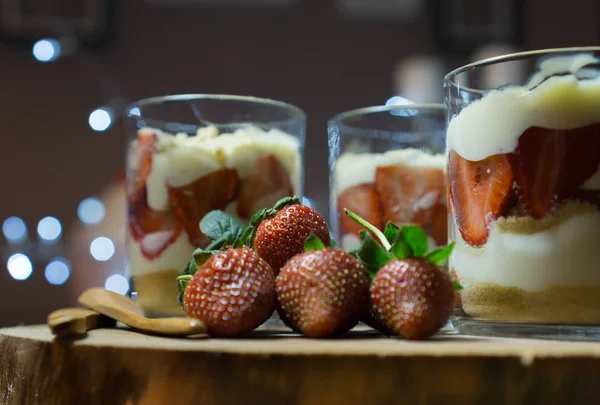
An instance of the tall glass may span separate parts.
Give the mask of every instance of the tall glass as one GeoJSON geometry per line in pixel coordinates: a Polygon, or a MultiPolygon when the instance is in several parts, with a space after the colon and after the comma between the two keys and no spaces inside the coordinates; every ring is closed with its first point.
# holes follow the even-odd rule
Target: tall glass
{"type": "Polygon", "coordinates": [[[251,97],[223,95],[177,95],[143,100],[134,103],[126,108],[125,123],[129,138],[127,163],[128,177],[128,257],[133,292],[144,311],[150,316],[184,315],[177,301],[177,284],[175,280],[184,268],[196,247],[206,247],[210,241],[200,232],[199,222],[205,214],[214,209],[224,210],[246,223],[258,209],[271,206],[282,197],[302,194],[304,176],[302,159],[305,141],[305,113],[297,107],[276,101],[251,97]]]}
{"type": "Polygon", "coordinates": [[[544,50],[508,55],[474,63],[451,72],[445,78],[445,101],[447,109],[447,131],[448,175],[451,204],[451,238],[457,243],[448,266],[464,288],[460,293],[460,310],[452,321],[459,331],[470,334],[549,337],[598,338],[600,332],[600,47],[544,50]],[[518,65],[530,74],[524,82],[507,82],[496,88],[485,88],[481,78],[500,64],[518,65]]]}
{"type": "Polygon", "coordinates": [[[333,233],[339,245],[345,249],[352,249],[358,246],[360,227],[344,214],[344,208],[350,209],[382,230],[389,220],[398,224],[415,223],[423,226],[429,234],[431,246],[447,244],[447,216],[445,182],[445,117],[443,104],[420,105],[412,104],[399,106],[380,106],[353,110],[334,116],[328,123],[329,160],[330,170],[330,221],[333,233]]]}

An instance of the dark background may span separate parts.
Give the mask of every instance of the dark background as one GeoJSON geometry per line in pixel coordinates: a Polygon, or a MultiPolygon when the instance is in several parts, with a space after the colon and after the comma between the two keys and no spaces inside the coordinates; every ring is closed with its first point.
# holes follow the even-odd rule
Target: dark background
{"type": "MultiPolygon", "coordinates": [[[[306,193],[320,211],[326,213],[328,176],[325,121],[332,115],[348,109],[385,103],[395,92],[393,84],[394,66],[409,56],[428,54],[440,57],[447,71],[468,62],[478,43],[484,43],[491,38],[474,36],[471,43],[458,44],[445,31],[450,18],[440,9],[437,1],[424,1],[421,10],[409,19],[392,16],[345,18],[331,0],[300,0],[288,8],[163,6],[140,0],[119,1],[106,37],[52,63],[40,63],[33,58],[29,39],[3,37],[0,50],[0,170],[1,174],[0,221],[14,214],[26,220],[30,236],[35,241],[35,227],[40,218],[51,214],[62,221],[66,240],[79,240],[74,255],[88,255],[86,236],[75,229],[77,204],[85,197],[101,194],[123,166],[124,138],[118,119],[107,132],[95,132],[87,125],[90,112],[117,96],[127,101],[152,96],[179,93],[232,93],[280,99],[302,107],[309,115],[306,157],[306,193]]],[[[512,42],[519,49],[596,45],[600,42],[600,6],[598,0],[529,0],[523,2],[517,27],[504,41],[512,42]]],[[[44,261],[34,257],[34,273],[25,281],[14,281],[6,270],[6,260],[10,252],[19,251],[20,247],[10,247],[2,240],[2,263],[0,267],[0,325],[41,322],[52,309],[72,304],[76,281],[101,271],[91,262],[73,260],[73,277],[62,286],[51,286],[44,277],[44,261]]],[[[471,12],[466,18],[472,22],[490,20],[489,9],[468,7],[478,2],[462,1],[471,12]]],[[[111,271],[120,272],[118,257],[111,271]]],[[[55,249],[69,248],[62,244],[55,249]]]]}

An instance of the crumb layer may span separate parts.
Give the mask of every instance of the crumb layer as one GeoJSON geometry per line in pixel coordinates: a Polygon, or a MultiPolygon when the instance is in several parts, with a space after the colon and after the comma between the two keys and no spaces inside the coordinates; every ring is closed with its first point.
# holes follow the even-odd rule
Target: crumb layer
{"type": "Polygon", "coordinates": [[[462,307],[466,314],[472,317],[494,320],[543,323],[580,324],[600,324],[600,286],[558,286],[554,285],[540,291],[531,292],[514,287],[506,287],[495,284],[483,283],[473,283],[465,287],[461,294],[462,307]]]}

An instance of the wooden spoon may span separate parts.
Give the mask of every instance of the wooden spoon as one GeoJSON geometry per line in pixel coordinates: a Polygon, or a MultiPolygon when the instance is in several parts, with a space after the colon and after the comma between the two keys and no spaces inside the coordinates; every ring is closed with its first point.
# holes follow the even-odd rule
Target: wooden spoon
{"type": "Polygon", "coordinates": [[[47,317],[47,322],[53,334],[61,337],[70,336],[80,336],[85,335],[88,330],[100,328],[107,328],[114,327],[117,322],[113,319],[109,318],[94,311],[82,308],[65,308],[53,312],[47,317]]]}
{"type": "Polygon", "coordinates": [[[144,316],[139,306],[132,300],[128,297],[102,288],[91,288],[84,292],[78,299],[79,303],[101,314],[121,322],[126,325],[139,330],[152,333],[170,336],[186,336],[206,333],[206,326],[202,321],[197,319],[184,317],[158,318],[148,318],[144,316]]]}

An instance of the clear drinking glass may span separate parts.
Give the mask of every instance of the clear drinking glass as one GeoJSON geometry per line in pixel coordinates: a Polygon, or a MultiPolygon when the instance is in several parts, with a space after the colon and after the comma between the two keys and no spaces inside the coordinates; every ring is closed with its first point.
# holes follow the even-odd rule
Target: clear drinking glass
{"type": "Polygon", "coordinates": [[[473,63],[449,73],[444,82],[447,119],[448,184],[450,197],[451,237],[457,244],[448,263],[452,273],[464,288],[460,293],[460,307],[452,322],[459,331],[467,334],[579,338],[598,338],[600,334],[600,173],[600,47],[542,50],[508,55],[473,63]],[[524,82],[507,82],[496,88],[486,88],[480,79],[500,64],[517,64],[530,75],[524,82]]]}
{"type": "Polygon", "coordinates": [[[205,214],[214,209],[224,210],[246,223],[258,209],[271,206],[282,197],[302,194],[304,175],[302,159],[305,141],[306,114],[297,107],[277,101],[251,97],[224,95],[178,95],[142,100],[134,103],[126,108],[125,123],[128,136],[128,257],[133,292],[146,315],[184,315],[177,301],[177,280],[196,247],[206,247],[209,240],[199,231],[199,222],[205,214]]]}
{"type": "Polygon", "coordinates": [[[411,104],[398,106],[381,106],[358,109],[335,115],[328,123],[330,182],[330,222],[334,236],[341,247],[347,250],[358,247],[360,227],[344,214],[344,208],[350,209],[382,230],[389,220],[397,224],[414,223],[422,225],[429,234],[431,246],[447,244],[447,216],[445,182],[445,116],[443,104],[416,105],[411,104]]]}

